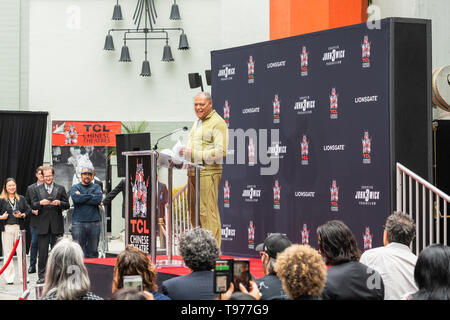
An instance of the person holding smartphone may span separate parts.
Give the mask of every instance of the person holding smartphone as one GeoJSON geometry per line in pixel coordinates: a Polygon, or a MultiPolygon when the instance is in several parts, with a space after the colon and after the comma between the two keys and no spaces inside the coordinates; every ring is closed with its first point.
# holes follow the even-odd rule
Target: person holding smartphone
{"type": "MultiPolygon", "coordinates": [[[[15,178],[8,178],[5,182],[0,197],[0,226],[2,242],[4,254],[5,263],[11,253],[18,234],[25,229],[25,219],[30,212],[30,208],[22,195],[18,195],[17,190],[17,184],[15,178]]],[[[12,260],[3,273],[7,284],[14,285],[15,272],[15,268],[12,260]]],[[[22,274],[22,246],[18,245],[16,251],[16,253],[18,258],[19,274],[22,274]]],[[[25,276],[27,279],[27,273],[25,269],[25,276]]]]}

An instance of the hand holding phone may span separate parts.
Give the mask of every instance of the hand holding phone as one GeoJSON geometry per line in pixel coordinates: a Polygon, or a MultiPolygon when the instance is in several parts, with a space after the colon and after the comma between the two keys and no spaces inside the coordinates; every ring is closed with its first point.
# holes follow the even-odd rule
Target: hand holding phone
{"type": "Polygon", "coordinates": [[[232,270],[233,261],[225,259],[223,260],[217,260],[215,265],[214,272],[214,293],[225,293],[229,289],[229,285],[232,281],[232,274],[233,268],[232,270]]]}
{"type": "Polygon", "coordinates": [[[131,287],[135,288],[139,291],[143,291],[143,289],[142,276],[138,275],[126,275],[128,276],[123,276],[123,286],[124,288],[131,287]]]}
{"type": "Polygon", "coordinates": [[[241,291],[240,288],[239,284],[243,285],[247,291],[251,291],[250,284],[251,277],[250,270],[250,265],[249,267],[250,261],[247,259],[235,259],[233,262],[233,282],[235,290],[236,291],[241,291]]]}

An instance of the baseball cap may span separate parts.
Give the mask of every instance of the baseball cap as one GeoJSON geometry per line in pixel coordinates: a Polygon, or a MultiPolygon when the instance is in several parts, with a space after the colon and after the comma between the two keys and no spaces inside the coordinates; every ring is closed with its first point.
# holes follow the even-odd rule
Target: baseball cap
{"type": "Polygon", "coordinates": [[[93,172],[92,173],[92,168],[87,167],[83,167],[81,171],[81,174],[86,173],[92,174],[93,172]]]}
{"type": "Polygon", "coordinates": [[[264,243],[258,244],[255,249],[257,251],[263,251],[267,253],[271,258],[275,258],[276,259],[277,254],[281,252],[292,244],[290,240],[288,239],[286,235],[279,233],[274,233],[267,237],[264,241],[264,243]]]}

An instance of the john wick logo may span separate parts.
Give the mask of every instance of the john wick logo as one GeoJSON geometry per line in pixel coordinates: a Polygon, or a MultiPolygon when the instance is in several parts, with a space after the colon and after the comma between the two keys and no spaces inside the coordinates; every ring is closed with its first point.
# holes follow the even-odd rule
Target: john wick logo
{"type": "Polygon", "coordinates": [[[225,208],[229,208],[230,206],[230,187],[228,181],[229,180],[226,180],[223,188],[224,194],[224,206],[225,208]]]}
{"type": "Polygon", "coordinates": [[[76,130],[74,125],[69,123],[68,128],[64,133],[65,137],[65,144],[68,145],[73,144],[77,144],[78,133],[76,130]]]}
{"type": "Polygon", "coordinates": [[[330,197],[331,207],[331,211],[337,212],[338,210],[339,204],[338,206],[339,198],[339,187],[337,184],[336,180],[332,180],[332,184],[330,188],[330,197]]]}
{"type": "Polygon", "coordinates": [[[220,80],[232,80],[234,75],[235,75],[235,67],[231,67],[231,65],[232,64],[222,65],[222,69],[219,69],[218,74],[218,78],[220,78],[220,80]]]}
{"type": "Polygon", "coordinates": [[[361,186],[361,190],[356,191],[355,195],[355,199],[358,200],[358,204],[360,205],[367,206],[367,205],[371,206],[375,206],[377,202],[380,198],[380,191],[373,191],[374,187],[372,186],[361,186]]]}
{"type": "Polygon", "coordinates": [[[365,68],[369,68],[370,66],[370,62],[371,46],[371,42],[369,42],[368,37],[368,35],[365,35],[364,38],[363,43],[361,43],[362,51],[362,67],[365,68]]]}
{"type": "Polygon", "coordinates": [[[277,142],[272,142],[272,146],[268,147],[267,153],[270,154],[270,158],[272,159],[274,158],[283,159],[287,151],[287,146],[283,146],[281,143],[281,141],[277,142]]]}
{"type": "Polygon", "coordinates": [[[369,137],[369,134],[367,130],[365,132],[364,130],[364,135],[361,141],[362,141],[362,145],[363,161],[364,164],[370,164],[371,162],[371,144],[372,138],[369,137]]]}
{"type": "Polygon", "coordinates": [[[299,97],[300,101],[295,102],[294,109],[295,110],[296,110],[298,115],[309,114],[311,114],[313,110],[315,107],[315,100],[310,100],[310,97],[308,96],[304,96],[306,97],[299,97]]]}
{"type": "Polygon", "coordinates": [[[274,205],[274,209],[279,210],[280,208],[281,189],[281,187],[279,184],[278,180],[275,180],[274,186],[273,189],[273,195],[274,205]]]}
{"type": "Polygon", "coordinates": [[[255,146],[252,138],[249,138],[248,153],[248,162],[249,166],[254,166],[255,164],[255,146]]]}
{"type": "Polygon", "coordinates": [[[309,244],[309,231],[307,227],[307,224],[303,224],[302,228],[301,233],[302,244],[309,244]]]}
{"type": "Polygon", "coordinates": [[[322,59],[325,63],[328,66],[337,64],[341,64],[342,62],[345,57],[345,50],[340,49],[339,44],[335,46],[329,47],[327,52],[325,52],[322,59]]]}
{"type": "Polygon", "coordinates": [[[305,46],[303,46],[302,49],[301,56],[300,54],[301,68],[301,76],[307,76],[308,74],[308,52],[305,50],[307,50],[305,46]]]}
{"type": "Polygon", "coordinates": [[[273,123],[280,123],[280,103],[279,99],[278,94],[275,94],[273,103],[273,123]]]}
{"type": "Polygon", "coordinates": [[[147,194],[149,179],[147,176],[147,181],[144,181],[144,175],[143,162],[139,163],[136,158],[137,168],[136,166],[135,180],[132,184],[133,208],[133,218],[139,217],[140,218],[147,218],[147,194]]]}
{"type": "Polygon", "coordinates": [[[255,228],[252,220],[250,220],[248,230],[248,248],[250,249],[254,249],[255,245],[255,228]]]}
{"type": "Polygon", "coordinates": [[[225,100],[223,111],[224,120],[227,124],[227,126],[229,126],[230,120],[230,106],[228,102],[228,100],[225,100]]]}
{"type": "Polygon", "coordinates": [[[367,225],[365,228],[365,232],[363,236],[364,248],[364,250],[367,250],[372,248],[373,234],[371,234],[370,229],[367,225]]]}
{"type": "Polygon", "coordinates": [[[255,77],[254,78],[255,64],[255,59],[254,61],[253,56],[249,56],[249,59],[247,64],[248,66],[248,83],[250,84],[254,83],[255,77]]]}
{"type": "Polygon", "coordinates": [[[309,140],[308,140],[306,135],[303,135],[301,142],[301,164],[304,165],[308,165],[309,163],[309,140]]]}
{"type": "Polygon", "coordinates": [[[242,193],[242,197],[244,198],[246,202],[258,202],[258,201],[261,196],[261,191],[260,189],[256,189],[256,185],[247,185],[247,189],[244,189],[242,193]]]}
{"type": "Polygon", "coordinates": [[[336,88],[333,87],[331,91],[331,93],[329,97],[330,101],[330,119],[337,119],[338,117],[338,93],[336,92],[336,88]]]}
{"type": "Polygon", "coordinates": [[[223,225],[223,226],[221,229],[222,240],[229,241],[235,240],[234,239],[236,233],[236,230],[231,228],[231,225],[223,225]]]}

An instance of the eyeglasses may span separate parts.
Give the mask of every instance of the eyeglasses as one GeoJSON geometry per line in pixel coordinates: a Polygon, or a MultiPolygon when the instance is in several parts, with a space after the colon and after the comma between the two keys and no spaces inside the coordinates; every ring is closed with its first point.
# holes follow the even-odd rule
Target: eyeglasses
{"type": "Polygon", "coordinates": [[[54,176],[52,175],[48,175],[46,176],[42,176],[45,178],[49,178],[54,176]]]}

